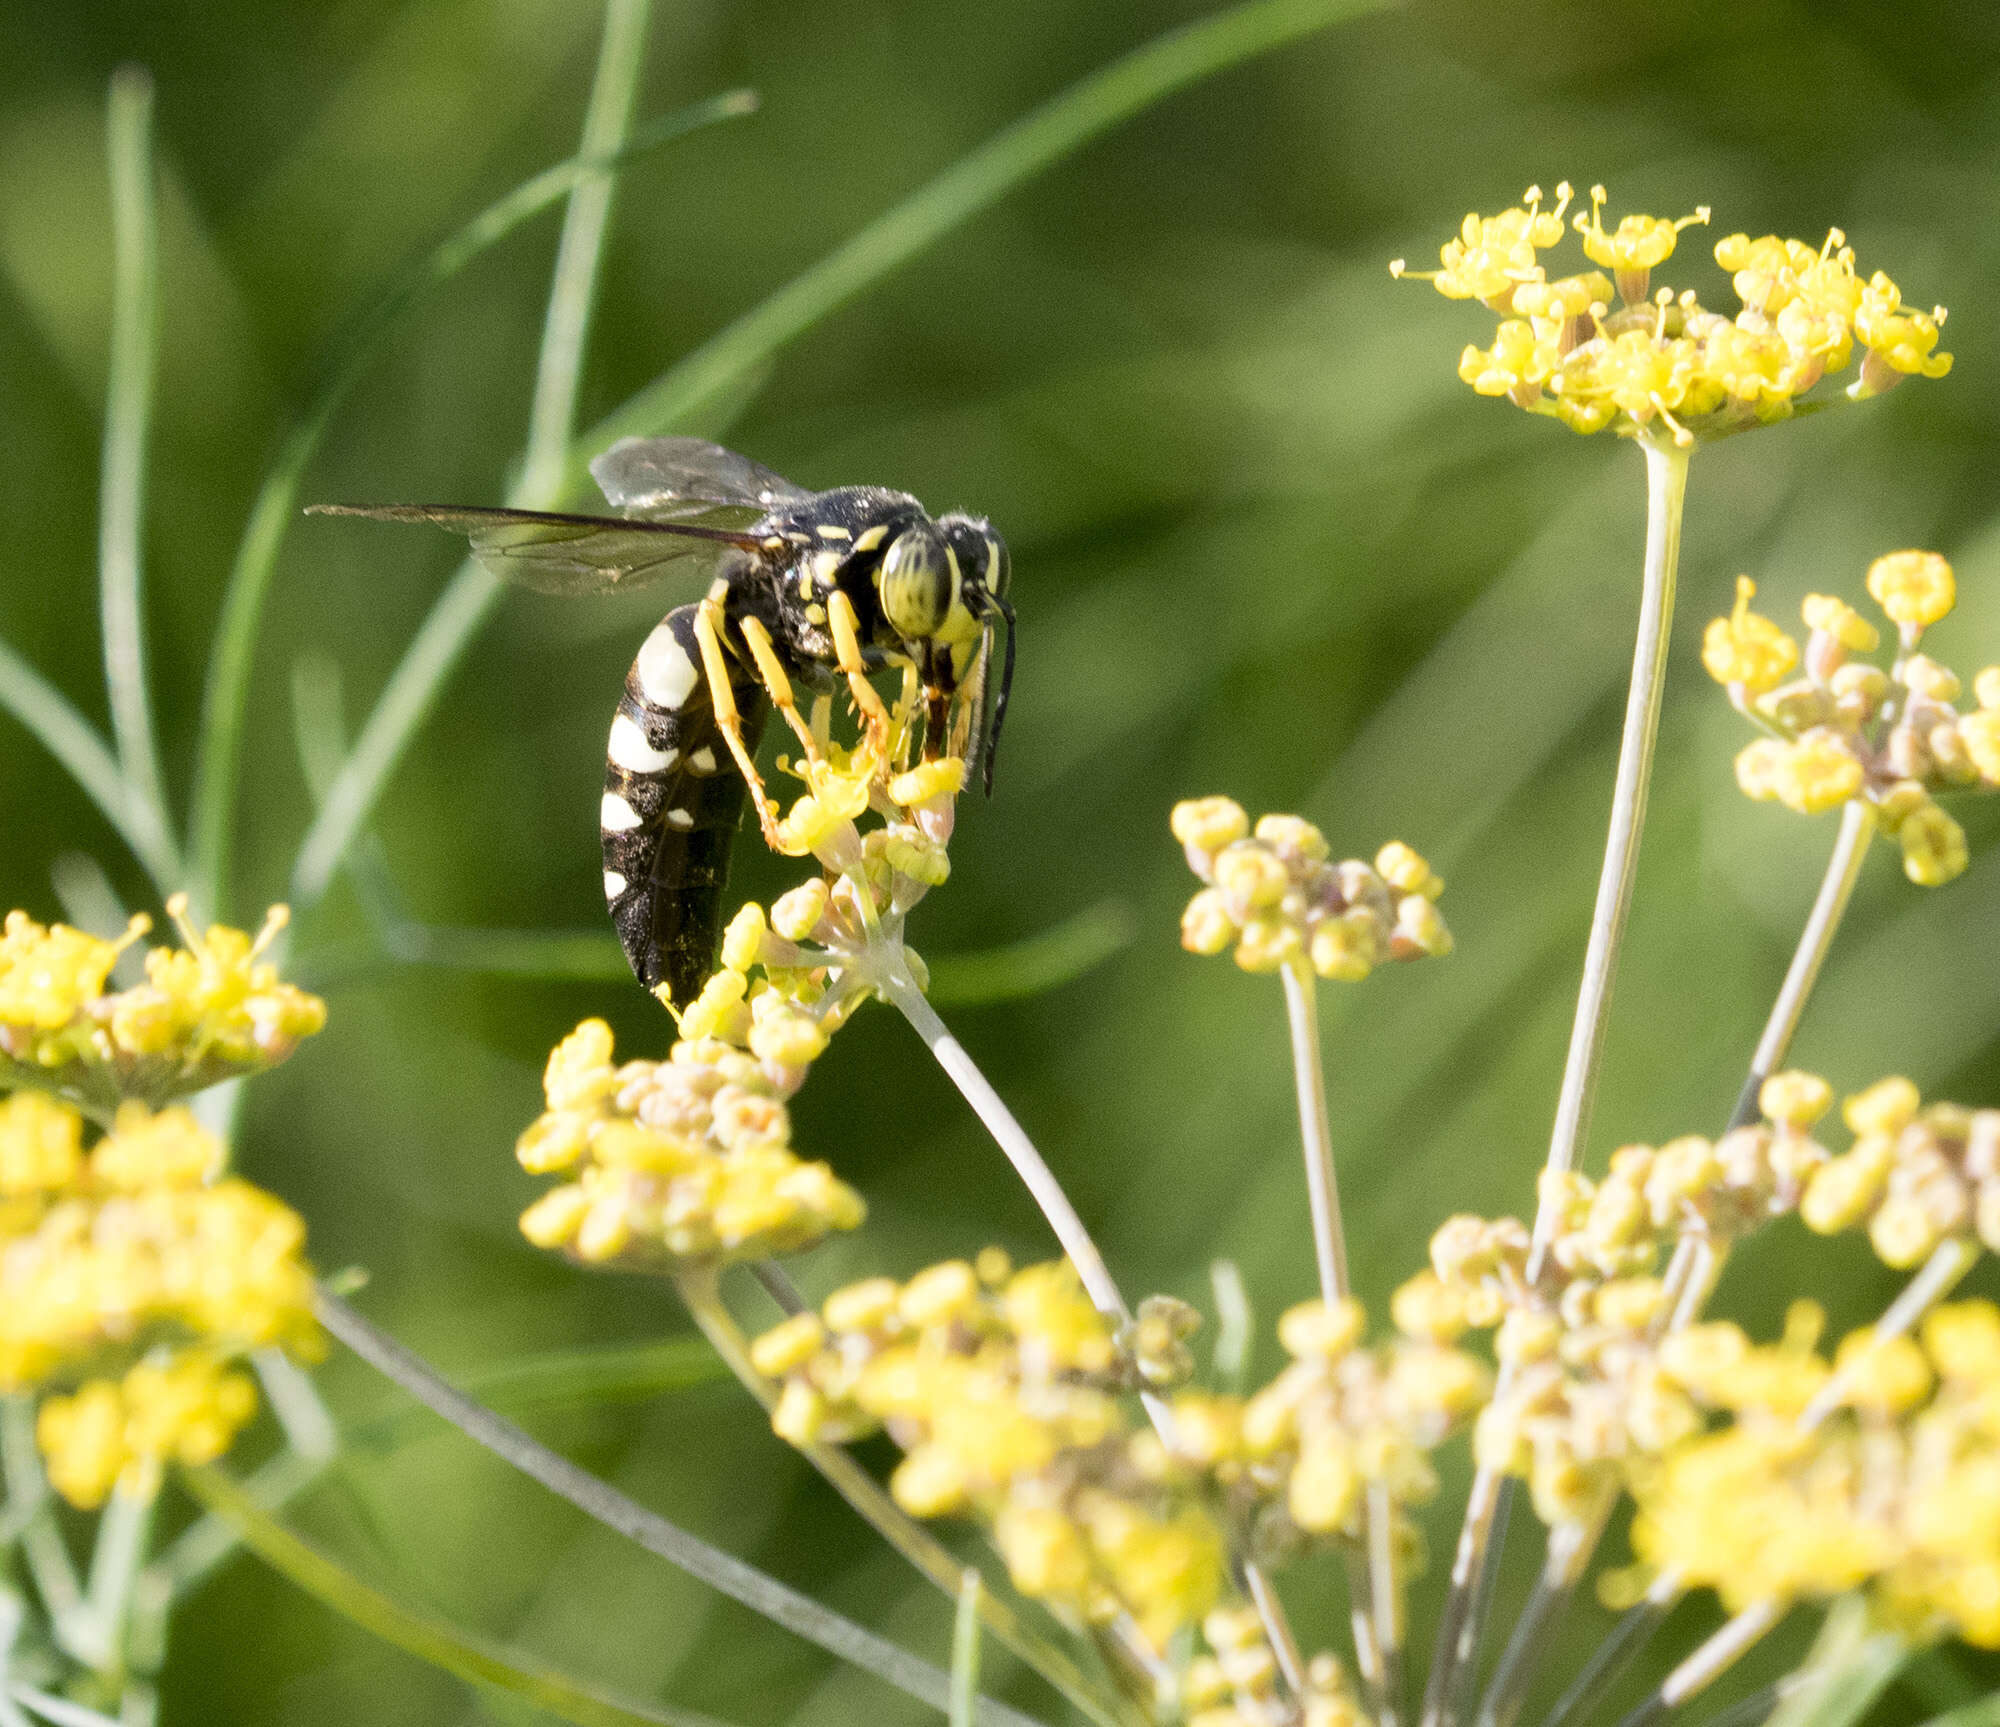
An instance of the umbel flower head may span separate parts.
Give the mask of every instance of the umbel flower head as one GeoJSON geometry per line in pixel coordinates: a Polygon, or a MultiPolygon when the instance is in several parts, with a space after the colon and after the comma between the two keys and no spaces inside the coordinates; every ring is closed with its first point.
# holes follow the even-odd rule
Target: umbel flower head
{"type": "Polygon", "coordinates": [[[1906,874],[1919,885],[1939,885],[1961,874],[1970,860],[1964,830],[1936,800],[1939,794],[2000,788],[2000,666],[1987,667],[1972,680],[1977,709],[1962,712],[1960,675],[1918,650],[1923,632],[1950,612],[1956,600],[1951,564],[1934,552],[1911,550],[1878,557],[1866,573],[1867,592],[1897,629],[1897,649],[1887,669],[1861,657],[1880,647],[1878,627],[1835,595],[1808,594],[1801,610],[1808,634],[1804,648],[1774,622],[1749,609],[1756,584],[1740,577],[1735,609],[1708,624],[1703,661],[1739,711],[1768,734],[1747,746],[1735,761],[1738,783],[1747,795],[1812,815],[1862,799],[1877,822],[1901,844],[1906,874]]]}
{"type": "Polygon", "coordinates": [[[1293,815],[1265,815],[1254,826],[1236,801],[1218,796],[1180,802],[1171,813],[1171,828],[1195,874],[1207,885],[1190,900],[1181,921],[1182,946],[1201,955],[1232,951],[1239,966],[1250,972],[1275,972],[1287,965],[1308,966],[1322,977],[1358,982],[1381,963],[1450,953],[1453,940],[1434,904],[1445,886],[1420,855],[1398,841],[1383,847],[1372,864],[1358,860],[1330,863],[1330,848],[1317,826],[1293,815]]]}
{"type": "MultiPolygon", "coordinates": [[[[1865,1229],[1878,1256],[1900,1270],[1918,1264],[1949,1238],[2000,1242],[2000,1112],[1939,1103],[1926,1108],[1909,1080],[1894,1075],[1846,1099],[1841,1116],[1854,1138],[1838,1155],[1818,1137],[1835,1095],[1823,1077],[1796,1071],[1774,1075],[1759,1091],[1763,1120],[1710,1141],[1698,1135],[1617,1150],[1601,1181],[1573,1173],[1543,1175],[1544,1196],[1553,1225],[1544,1275],[1529,1283],[1530,1231],[1520,1220],[1454,1216],[1432,1237],[1432,1266],[1397,1292],[1397,1311],[1407,1330],[1422,1313],[1439,1339],[1490,1327],[1505,1377],[1477,1424],[1474,1449],[1481,1466],[1528,1481],[1538,1513],[1549,1523],[1585,1521],[1668,1450],[1704,1427],[1700,1386],[1691,1386],[1686,1344],[1669,1338],[1676,1292],[1663,1276],[1668,1250],[1697,1240],[1717,1247],[1739,1240],[1774,1218],[1794,1213],[1819,1234],[1865,1229]]],[[[1816,1380],[1799,1394],[1799,1407],[1819,1388],[1816,1380]]]]}
{"type": "Polygon", "coordinates": [[[1198,1479],[1149,1432],[1135,1431],[1127,1395],[1146,1379],[1141,1363],[1087,1298],[1066,1262],[1014,1269],[1003,1252],[989,1247],[975,1263],[947,1260],[902,1283],[882,1276],[849,1286],[762,1336],[753,1346],[753,1363],[783,1386],[773,1413],[774,1430],[795,1443],[840,1442],[885,1428],[906,1453],[890,1482],[896,1500],[919,1517],[971,1513],[988,1525],[1017,1588],[1073,1619],[1100,1622],[1127,1614],[1156,1650],[1219,1603],[1227,1583],[1226,1541],[1198,1479]]]}
{"type": "Polygon", "coordinates": [[[1633,1544],[1645,1564],[1717,1591],[1728,1609],[1870,1590],[1879,1615],[1915,1640],[1952,1633],[1984,1648],[2000,1647],[2000,1310],[1984,1300],[1941,1306],[1924,1321],[1920,1340],[1859,1330],[1843,1339],[1830,1361],[1815,1351],[1823,1316],[1809,1303],[1797,1304],[1782,1345],[1756,1346],[1733,1324],[1696,1326],[1670,1340],[1664,1351],[1669,1369],[1704,1408],[1728,1414],[1724,1427],[1682,1441],[1638,1481],[1633,1544]],[[1835,1412],[1829,1420],[1802,1423],[1799,1413],[1813,1399],[1835,1412]]]}
{"type": "Polygon", "coordinates": [[[163,1460],[203,1461],[218,1455],[256,1406],[248,1381],[224,1369],[231,1357],[274,1345],[309,1357],[319,1349],[302,1221],[288,1206],[249,1183],[223,1175],[224,1147],[182,1107],[155,1113],[141,1102],[123,1104],[110,1131],[88,1145],[86,1122],[74,1108],[36,1090],[0,1100],[0,1394],[20,1395],[81,1383],[76,1395],[45,1402],[39,1432],[56,1487],[79,1505],[95,1504],[121,1479],[140,1491],[163,1460]]]}
{"type": "Polygon", "coordinates": [[[104,988],[121,953],[149,929],[149,919],[135,916],[121,940],[106,942],[60,924],[44,927],[19,910],[8,913],[0,938],[0,1087],[32,1085],[56,1092],[106,1116],[124,1099],[142,1099],[156,1106],[280,1062],[326,1022],[322,1001],[280,980],[263,955],[287,920],[286,907],[273,907],[257,937],[219,924],[200,932],[187,921],[185,895],[167,902],[185,946],[148,951],[145,983],[109,994],[104,988]]]}
{"type": "Polygon", "coordinates": [[[1490,347],[1466,346],[1459,375],[1481,395],[1504,396],[1523,409],[1557,418],[1578,432],[1666,435],[1683,445],[1791,417],[1822,383],[1847,369],[1860,349],[1859,372],[1845,391],[1854,400],[1879,394],[1910,375],[1941,377],[1952,358],[1935,350],[1945,309],[1925,313],[1904,307],[1898,286],[1880,270],[1863,280],[1842,232],[1832,229],[1819,247],[1776,236],[1729,235],[1714,245],[1715,260],[1731,274],[1740,309],[1730,316],[1704,308],[1695,290],[1654,285],[1654,271],[1672,257],[1683,229],[1710,220],[1707,206],[1674,221],[1635,213],[1608,230],[1604,224],[1605,189],[1592,187],[1590,210],[1572,221],[1591,269],[1551,279],[1539,255],[1563,241],[1572,191],[1565,182],[1548,210],[1538,187],[1527,190],[1522,205],[1488,218],[1469,213],[1458,236],[1442,248],[1437,272],[1413,272],[1397,259],[1391,273],[1426,278],[1447,298],[1476,300],[1502,318],[1490,347]]]}
{"type": "Polygon", "coordinates": [[[765,1058],[721,1035],[680,1039],[665,1060],[613,1064],[612,1033],[601,1019],[581,1024],[550,1056],[544,1080],[548,1109],[521,1137],[517,1152],[524,1169],[568,1177],[534,1203],[519,1220],[524,1235],[537,1246],[562,1250],[584,1263],[666,1270],[799,1251],[834,1229],[853,1229],[864,1217],[863,1201],[822,1163],[804,1163],[791,1151],[787,1099],[804,1080],[806,1064],[765,1058]]]}

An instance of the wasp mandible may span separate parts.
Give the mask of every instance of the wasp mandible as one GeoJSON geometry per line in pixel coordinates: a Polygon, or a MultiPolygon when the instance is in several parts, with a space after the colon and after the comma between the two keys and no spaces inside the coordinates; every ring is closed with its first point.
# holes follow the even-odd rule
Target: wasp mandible
{"type": "Polygon", "coordinates": [[[768,843],[775,844],[778,814],[753,760],[769,709],[775,707],[810,755],[819,742],[797,703],[796,686],[828,696],[844,681],[865,724],[880,735],[891,718],[868,676],[892,664],[912,668],[925,693],[924,754],[961,753],[988,789],[1014,669],[1014,626],[1006,546],[984,518],[953,512],[933,519],[912,495],[871,485],[810,492],[741,455],[699,438],[625,439],[592,461],[590,471],[619,518],[458,505],[312,506],[314,513],[433,523],[468,536],[474,556],[500,578],[561,596],[625,591],[673,575],[709,579],[705,597],[670,610],[637,651],[611,726],[600,814],[605,899],[629,964],[642,983],[684,1007],[713,968],[731,847],[747,791],[768,843]],[[1004,651],[996,668],[996,637],[1004,624],[1004,651]]]}

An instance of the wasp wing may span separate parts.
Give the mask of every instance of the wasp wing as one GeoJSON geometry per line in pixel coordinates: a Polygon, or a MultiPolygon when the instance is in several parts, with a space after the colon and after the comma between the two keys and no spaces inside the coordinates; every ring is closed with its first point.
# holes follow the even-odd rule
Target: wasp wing
{"type": "Polygon", "coordinates": [[[589,595],[645,586],[667,574],[709,574],[734,551],[757,549],[760,540],[731,526],[604,517],[469,506],[407,505],[374,506],[314,505],[308,513],[362,517],[377,520],[430,523],[468,536],[474,556],[496,576],[535,590],[562,595],[589,595]]]}
{"type": "Polygon", "coordinates": [[[621,440],[591,462],[590,470],[610,504],[635,518],[661,522],[679,522],[726,528],[746,528],[768,514],[806,502],[813,495],[748,458],[708,441],[689,436],[621,440]]]}

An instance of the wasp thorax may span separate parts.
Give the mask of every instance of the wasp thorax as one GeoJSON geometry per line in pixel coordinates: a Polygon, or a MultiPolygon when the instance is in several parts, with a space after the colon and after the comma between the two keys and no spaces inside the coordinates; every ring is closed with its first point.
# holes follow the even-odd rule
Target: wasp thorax
{"type": "Polygon", "coordinates": [[[905,530],[892,541],[879,566],[878,583],[883,613],[890,626],[907,641],[931,639],[945,622],[956,596],[950,556],[942,536],[932,523],[925,522],[905,530]]]}

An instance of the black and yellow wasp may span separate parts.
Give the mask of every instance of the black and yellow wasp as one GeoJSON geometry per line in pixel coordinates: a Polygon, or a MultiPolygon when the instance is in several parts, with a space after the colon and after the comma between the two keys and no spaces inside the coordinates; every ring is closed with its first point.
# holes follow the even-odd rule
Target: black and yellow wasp
{"type": "Polygon", "coordinates": [[[824,696],[844,677],[864,720],[885,727],[889,716],[868,675],[890,665],[911,667],[925,690],[925,754],[962,753],[990,790],[992,761],[1012,679],[1014,646],[1007,549],[984,519],[955,512],[933,519],[912,495],[867,485],[810,493],[743,456],[698,438],[624,439],[591,463],[591,473],[621,518],[462,506],[314,506],[319,513],[432,523],[468,535],[475,556],[499,577],[563,596],[623,591],[672,575],[710,578],[705,597],[671,610],[638,649],[611,727],[600,816],[606,902],[629,963],[642,983],[684,1006],[713,967],[731,847],[747,789],[769,842],[778,817],[753,760],[769,707],[775,705],[810,752],[815,734],[797,708],[793,683],[824,696]],[[1004,657],[995,680],[996,630],[1005,623],[1004,657]]]}

